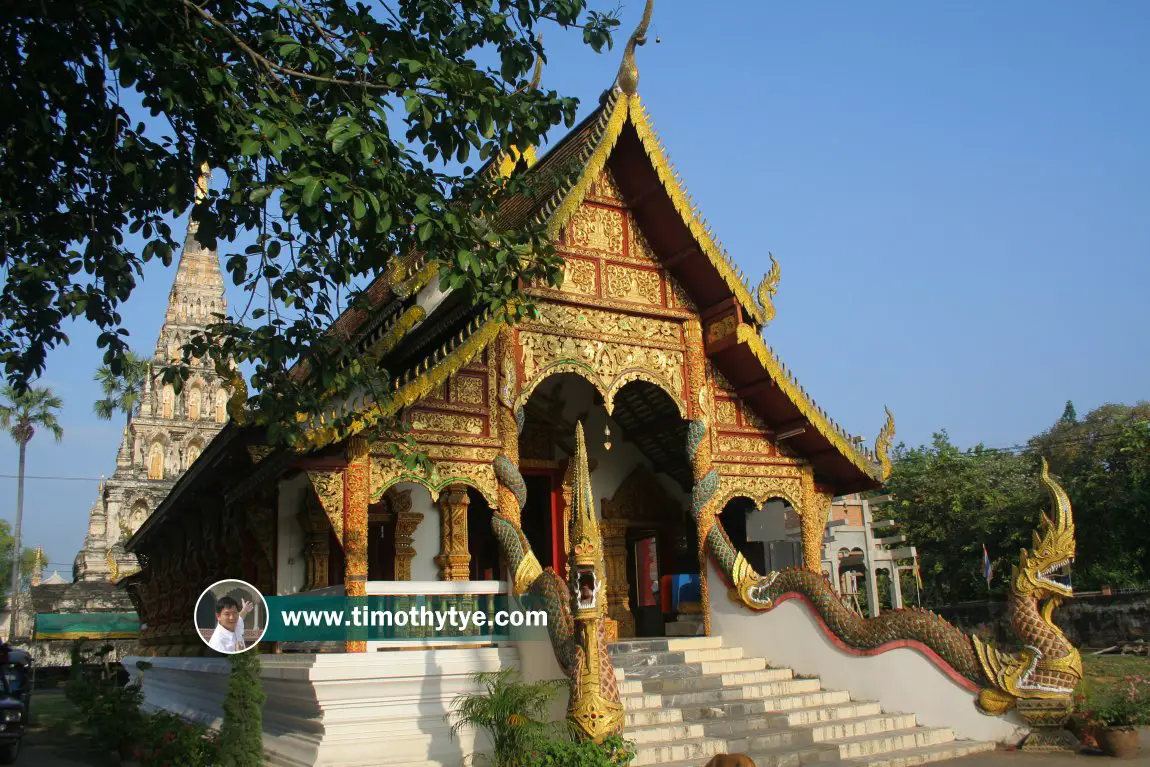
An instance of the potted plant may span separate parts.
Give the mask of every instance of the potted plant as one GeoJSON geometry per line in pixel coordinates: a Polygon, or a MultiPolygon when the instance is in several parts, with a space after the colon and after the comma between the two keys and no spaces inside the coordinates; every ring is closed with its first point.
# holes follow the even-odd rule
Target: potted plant
{"type": "Polygon", "coordinates": [[[1127,759],[1136,757],[1140,751],[1138,727],[1150,724],[1150,682],[1140,677],[1130,677],[1115,688],[1096,696],[1088,696],[1088,705],[1091,711],[1090,721],[1095,728],[1094,734],[1100,748],[1106,755],[1127,759]]]}

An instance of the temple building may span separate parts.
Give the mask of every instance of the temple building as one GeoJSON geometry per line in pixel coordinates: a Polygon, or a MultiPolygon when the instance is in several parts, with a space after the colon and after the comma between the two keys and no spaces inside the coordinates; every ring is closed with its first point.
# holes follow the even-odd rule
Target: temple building
{"type": "Polygon", "coordinates": [[[87,537],[74,562],[74,580],[81,582],[113,582],[123,573],[137,568],[136,558],[124,550],[123,543],[156,510],[178,480],[227,421],[227,392],[207,361],[192,360],[192,374],[180,392],[160,380],[161,367],[180,358],[183,340],[216,320],[212,315],[226,313],[226,298],[218,254],[196,240],[197,225],[191,221],[169,297],[166,313],[152,356],[150,370],[138,410],[128,418],[117,455],[114,473],[100,484],[97,497],[91,509],[87,537]]]}
{"type": "MultiPolygon", "coordinates": [[[[978,663],[968,642],[929,622],[874,632],[840,602],[824,574],[825,536],[834,498],[882,488],[894,423],[889,414],[872,451],[834,422],[768,345],[779,264],[752,289],[693,205],[638,95],[634,48],[644,42],[652,3],[627,46],[618,78],[591,113],[545,153],[511,152],[479,172],[523,169],[540,193],[507,202],[499,225],[543,222],[565,261],[561,286],[525,285],[537,311],[516,324],[439,287],[435,264],[418,255],[400,258],[368,289],[374,307],[337,320],[351,354],[376,357],[394,382],[386,402],[356,395],[334,403],[332,411],[357,415],[352,428],[338,433],[324,420],[311,423],[309,444],[295,449],[265,444],[260,428],[229,420],[150,514],[130,512],[126,554],[139,556],[142,568],[118,579],[140,612],[147,702],[217,726],[228,663],[201,642],[192,620],[199,594],[220,579],[243,578],[266,595],[532,595],[550,570],[564,578],[569,571],[576,424],[581,423],[604,557],[609,682],[617,678],[629,736],[639,744],[635,766],[660,762],[701,764],[721,750],[780,753],[787,741],[804,762],[882,754],[919,763],[984,750],[1017,725],[976,712],[978,663]],[[409,471],[375,435],[388,418],[401,418],[434,463],[431,472],[409,471]],[[750,561],[747,518],[766,513],[790,519],[795,544],[750,561]],[[695,582],[697,598],[663,599],[664,584],[695,582]],[[574,162],[583,169],[562,186],[555,170],[574,162]],[[790,742],[777,731],[807,727],[790,742]]],[[[330,647],[263,641],[265,753],[274,765],[453,765],[484,744],[481,732],[451,737],[445,715],[455,694],[475,689],[472,673],[515,666],[525,678],[559,678],[571,664],[546,642],[497,639],[464,647],[415,635],[407,642],[351,641],[330,647]]],[[[157,443],[166,473],[170,445],[190,445],[196,426],[167,441],[147,432],[125,449],[125,461],[142,481],[157,443]]],[[[138,496],[127,496],[109,520],[122,519],[138,496]]],[[[153,391],[146,418],[169,402],[153,391]]],[[[188,407],[173,401],[166,414],[184,416],[188,407]]]]}

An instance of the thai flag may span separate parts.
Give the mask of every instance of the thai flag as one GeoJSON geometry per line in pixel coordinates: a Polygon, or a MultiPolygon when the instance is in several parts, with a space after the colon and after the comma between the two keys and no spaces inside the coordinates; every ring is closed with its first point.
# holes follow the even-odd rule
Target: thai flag
{"type": "Polygon", "coordinates": [[[991,561],[985,544],[983,544],[983,551],[984,555],[983,560],[983,574],[989,588],[993,575],[993,566],[991,561]]]}

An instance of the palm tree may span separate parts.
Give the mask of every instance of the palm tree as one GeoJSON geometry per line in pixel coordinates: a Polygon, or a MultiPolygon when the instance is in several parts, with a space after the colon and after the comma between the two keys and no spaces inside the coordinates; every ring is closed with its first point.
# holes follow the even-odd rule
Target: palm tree
{"type": "Polygon", "coordinates": [[[128,422],[135,413],[141,401],[149,372],[149,360],[139,357],[128,349],[123,360],[121,373],[116,375],[108,365],[100,366],[93,379],[100,384],[105,397],[94,402],[94,412],[101,419],[110,420],[117,411],[124,413],[128,422]]]}
{"type": "Polygon", "coordinates": [[[62,440],[63,432],[55,413],[63,407],[62,400],[46,387],[32,387],[21,393],[9,385],[0,392],[0,424],[19,446],[19,464],[16,517],[14,534],[11,599],[13,607],[11,612],[14,629],[16,620],[15,601],[19,592],[21,537],[26,449],[38,426],[52,433],[57,443],[62,440]]]}

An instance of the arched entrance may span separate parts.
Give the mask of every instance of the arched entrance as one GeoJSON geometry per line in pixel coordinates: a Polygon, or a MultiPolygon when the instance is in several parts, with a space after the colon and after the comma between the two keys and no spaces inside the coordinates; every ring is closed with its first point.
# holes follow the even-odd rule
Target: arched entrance
{"type": "Polygon", "coordinates": [[[734,546],[758,573],[763,574],[790,568],[798,568],[804,565],[801,537],[801,524],[797,513],[788,501],[781,498],[772,498],[762,505],[747,496],[735,496],[725,504],[718,517],[734,546]]]}
{"type": "Polygon", "coordinates": [[[665,636],[667,622],[675,618],[682,579],[699,576],[694,523],[689,514],[689,495],[693,479],[686,453],[687,423],[680,415],[680,406],[659,386],[637,377],[613,391],[609,417],[602,391],[576,373],[564,372],[551,375],[536,386],[526,402],[524,426],[520,436],[520,468],[528,491],[522,518],[522,527],[543,568],[549,565],[565,576],[569,537],[570,484],[567,475],[577,420],[584,424],[592,483],[601,521],[606,564],[608,615],[617,623],[619,636],[665,636]]]}

